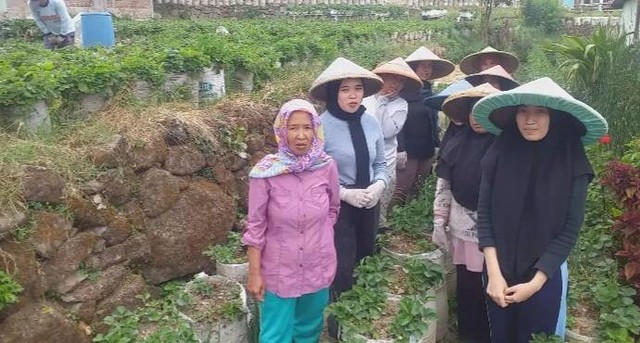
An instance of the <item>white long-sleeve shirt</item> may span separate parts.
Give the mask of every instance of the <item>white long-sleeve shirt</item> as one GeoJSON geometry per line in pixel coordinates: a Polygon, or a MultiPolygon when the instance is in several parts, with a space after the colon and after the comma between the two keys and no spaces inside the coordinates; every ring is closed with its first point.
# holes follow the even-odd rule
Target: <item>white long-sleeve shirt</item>
{"type": "Polygon", "coordinates": [[[408,104],[404,99],[397,97],[391,101],[386,97],[380,96],[376,94],[363,99],[362,105],[367,109],[366,113],[369,113],[376,118],[381,127],[384,139],[385,151],[385,160],[388,169],[395,170],[397,153],[397,135],[402,129],[407,118],[408,108],[408,104]]]}
{"type": "Polygon", "coordinates": [[[51,33],[56,34],[63,34],[65,35],[75,31],[75,29],[65,4],[63,0],[49,0],[47,6],[41,8],[38,1],[29,1],[28,4],[33,17],[37,25],[42,31],[45,34],[51,33]]]}

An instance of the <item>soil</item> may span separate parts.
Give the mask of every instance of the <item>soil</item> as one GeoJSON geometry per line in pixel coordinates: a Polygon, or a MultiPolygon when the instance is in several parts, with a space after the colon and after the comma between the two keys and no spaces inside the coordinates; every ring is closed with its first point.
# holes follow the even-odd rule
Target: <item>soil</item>
{"type": "Polygon", "coordinates": [[[242,303],[239,286],[236,283],[225,280],[220,280],[209,278],[202,278],[199,285],[197,280],[191,283],[187,286],[187,293],[191,295],[192,299],[191,305],[190,305],[182,311],[192,319],[201,322],[216,322],[222,320],[233,320],[242,314],[242,303]]]}
{"type": "Polygon", "coordinates": [[[407,292],[406,288],[405,290],[407,274],[405,273],[400,265],[394,265],[391,277],[389,283],[389,293],[397,295],[405,295],[407,292]]]}
{"type": "Polygon", "coordinates": [[[571,328],[571,331],[584,336],[592,337],[596,337],[596,329],[598,316],[597,313],[590,304],[583,302],[579,302],[575,307],[570,309],[570,312],[574,320],[574,322],[571,328]]]}
{"type": "Polygon", "coordinates": [[[373,327],[375,330],[372,335],[374,339],[387,339],[391,338],[390,331],[391,324],[399,312],[398,303],[393,301],[387,301],[385,310],[383,311],[383,315],[379,318],[373,321],[373,327]]]}
{"type": "Polygon", "coordinates": [[[437,247],[430,242],[425,237],[413,235],[402,231],[393,231],[388,233],[387,232],[388,240],[386,248],[393,252],[408,254],[419,254],[427,252],[431,250],[435,250],[437,247]],[[433,247],[429,246],[433,245],[433,247]]]}

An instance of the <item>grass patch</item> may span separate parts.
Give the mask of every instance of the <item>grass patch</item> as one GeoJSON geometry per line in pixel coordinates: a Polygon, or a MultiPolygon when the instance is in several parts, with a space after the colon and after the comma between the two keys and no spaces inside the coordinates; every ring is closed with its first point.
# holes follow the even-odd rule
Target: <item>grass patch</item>
{"type": "Polygon", "coordinates": [[[84,149],[79,149],[69,145],[70,141],[66,136],[54,135],[47,137],[22,137],[0,132],[0,139],[3,143],[0,153],[0,208],[8,212],[23,209],[22,192],[22,180],[24,176],[24,165],[35,165],[45,167],[57,172],[70,183],[77,183],[87,181],[93,178],[97,175],[98,170],[86,156],[84,149]]]}

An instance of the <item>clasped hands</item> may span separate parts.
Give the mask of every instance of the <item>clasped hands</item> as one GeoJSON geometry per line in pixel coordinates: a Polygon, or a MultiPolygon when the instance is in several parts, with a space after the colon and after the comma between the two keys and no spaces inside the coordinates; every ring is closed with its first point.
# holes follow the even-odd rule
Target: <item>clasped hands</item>
{"type": "Polygon", "coordinates": [[[358,208],[365,208],[370,209],[374,207],[379,201],[386,186],[385,182],[381,180],[378,180],[365,189],[354,189],[340,188],[340,196],[341,200],[346,202],[351,205],[358,208]]]}
{"type": "Polygon", "coordinates": [[[508,287],[507,283],[502,275],[496,275],[488,277],[487,293],[498,306],[504,308],[511,304],[523,302],[527,300],[541,289],[546,281],[546,276],[541,272],[539,270],[531,281],[514,285],[515,286],[508,287]]]}

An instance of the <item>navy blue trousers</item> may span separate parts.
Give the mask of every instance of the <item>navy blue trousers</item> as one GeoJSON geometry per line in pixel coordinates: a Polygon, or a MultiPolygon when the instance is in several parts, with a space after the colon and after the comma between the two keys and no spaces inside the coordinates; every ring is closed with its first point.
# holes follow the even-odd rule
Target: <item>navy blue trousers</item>
{"type": "MultiPolygon", "coordinates": [[[[492,343],[529,343],[532,334],[543,333],[550,335],[558,334],[557,328],[559,322],[564,320],[560,311],[563,300],[563,284],[566,284],[565,275],[559,269],[544,285],[540,290],[527,300],[521,303],[511,304],[504,308],[499,307],[487,294],[486,299],[492,343]]],[[[509,287],[527,280],[518,282],[508,282],[509,287]]],[[[484,276],[486,288],[486,272],[484,276]]]]}

